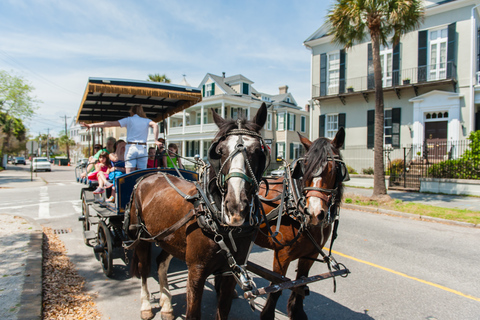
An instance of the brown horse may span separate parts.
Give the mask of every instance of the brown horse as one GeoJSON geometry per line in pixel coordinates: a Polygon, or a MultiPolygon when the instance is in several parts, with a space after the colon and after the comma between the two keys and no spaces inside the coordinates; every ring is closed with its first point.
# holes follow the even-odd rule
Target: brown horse
{"type": "Polygon", "coordinates": [[[151,310],[147,285],[151,255],[149,241],[157,243],[163,250],[157,259],[160,288],[160,302],[162,319],[173,319],[173,311],[167,278],[167,271],[171,258],[175,257],[186,262],[188,269],[186,319],[200,319],[202,295],[206,278],[211,274],[230,272],[222,281],[217,290],[218,295],[216,319],[227,319],[230,310],[236,279],[243,288],[250,289],[250,280],[242,276],[246,274],[240,266],[245,264],[260,220],[259,213],[258,187],[269,158],[269,154],[265,144],[259,133],[265,122],[267,113],[266,107],[263,103],[253,121],[242,120],[225,120],[213,111],[214,120],[219,129],[208,154],[210,165],[203,177],[203,182],[196,184],[179,178],[158,173],[144,178],[135,188],[130,210],[130,238],[137,239],[143,233],[135,249],[132,264],[132,273],[142,279],[141,302],[141,319],[150,319],[154,316],[151,310]],[[256,204],[253,211],[251,203],[256,204]]]}
{"type": "MultiPolygon", "coordinates": [[[[345,137],[345,130],[341,127],[333,140],[325,138],[318,138],[313,143],[299,134],[301,142],[307,150],[303,163],[303,172],[301,163],[296,163],[293,174],[294,178],[293,184],[297,184],[298,195],[306,197],[305,207],[299,210],[294,208],[296,218],[289,215],[284,215],[281,220],[281,224],[278,230],[275,219],[269,222],[271,233],[266,224],[263,224],[255,242],[258,246],[274,249],[273,271],[284,276],[291,262],[299,258],[296,279],[307,277],[310,269],[319,254],[318,248],[323,248],[329,237],[332,230],[332,221],[336,214],[342,198],[343,190],[342,182],[348,174],[340,156],[339,148],[343,145],[345,137]],[[305,227],[319,246],[316,246],[303,229],[305,227]],[[303,226],[301,222],[302,218],[306,220],[303,226]],[[305,213],[300,213],[302,209],[305,213]]],[[[259,194],[261,197],[265,211],[268,214],[280,204],[280,196],[284,190],[283,178],[269,179],[270,190],[265,197],[266,187],[262,183],[259,194]],[[263,198],[272,199],[266,202],[263,198]]],[[[288,301],[287,310],[290,319],[308,319],[303,309],[303,303],[304,295],[300,294],[298,290],[293,290],[288,301]]],[[[277,301],[282,291],[275,293],[269,294],[264,308],[261,313],[261,319],[274,319],[274,314],[277,301]]],[[[295,192],[294,187],[291,186],[290,193],[295,192]]]]}

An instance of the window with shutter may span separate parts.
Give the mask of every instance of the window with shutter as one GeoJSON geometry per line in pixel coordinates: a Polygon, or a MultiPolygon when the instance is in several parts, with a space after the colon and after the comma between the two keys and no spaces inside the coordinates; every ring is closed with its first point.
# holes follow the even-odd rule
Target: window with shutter
{"type": "Polygon", "coordinates": [[[418,82],[425,82],[427,79],[427,54],[428,36],[428,32],[429,31],[425,30],[423,31],[419,31],[418,34],[418,74],[417,76],[418,82]]]}
{"type": "Polygon", "coordinates": [[[324,53],[320,55],[320,96],[326,96],[327,94],[327,55],[328,54],[324,53]]]}
{"type": "Polygon", "coordinates": [[[456,63],[456,23],[453,23],[448,26],[448,38],[447,59],[447,78],[449,79],[457,77],[455,73],[456,69],[455,67],[456,63]]]}
{"type": "Polygon", "coordinates": [[[368,110],[367,113],[367,148],[369,148],[370,149],[374,147],[374,130],[375,114],[375,110],[368,110]]]}
{"type": "Polygon", "coordinates": [[[325,137],[325,115],[320,115],[319,118],[319,137],[325,137]]]}
{"type": "Polygon", "coordinates": [[[305,116],[301,116],[301,131],[302,133],[306,132],[306,118],[305,116]]]}

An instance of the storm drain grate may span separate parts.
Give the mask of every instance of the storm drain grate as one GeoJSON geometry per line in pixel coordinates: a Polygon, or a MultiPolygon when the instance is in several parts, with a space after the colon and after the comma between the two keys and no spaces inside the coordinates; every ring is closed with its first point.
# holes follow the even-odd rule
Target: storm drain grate
{"type": "Polygon", "coordinates": [[[54,234],[66,234],[71,232],[71,229],[54,229],[54,234]]]}

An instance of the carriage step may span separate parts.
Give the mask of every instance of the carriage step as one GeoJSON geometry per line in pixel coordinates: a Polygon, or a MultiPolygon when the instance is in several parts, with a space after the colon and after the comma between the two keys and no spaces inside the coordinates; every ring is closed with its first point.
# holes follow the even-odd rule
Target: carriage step
{"type": "Polygon", "coordinates": [[[84,238],[87,240],[92,240],[96,238],[96,235],[94,231],[92,230],[87,230],[89,231],[84,231],[84,238]]]}

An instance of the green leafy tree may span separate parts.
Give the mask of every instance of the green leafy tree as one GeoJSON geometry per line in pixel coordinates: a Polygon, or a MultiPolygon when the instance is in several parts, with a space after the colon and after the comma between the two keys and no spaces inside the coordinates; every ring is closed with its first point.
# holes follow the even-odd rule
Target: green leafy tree
{"type": "Polygon", "coordinates": [[[75,145],[75,141],[69,138],[68,134],[67,133],[66,135],[64,131],[61,131],[57,141],[60,148],[65,148],[65,152],[67,155],[68,158],[69,156],[69,147],[75,145]]]}
{"type": "Polygon", "coordinates": [[[161,75],[157,73],[155,74],[149,74],[148,77],[147,81],[156,82],[160,82],[171,83],[171,80],[164,74],[161,75]]]}
{"type": "Polygon", "coordinates": [[[0,125],[2,128],[2,132],[4,135],[1,148],[1,158],[9,146],[12,134],[18,138],[21,136],[23,129],[23,137],[25,133],[25,128],[21,122],[32,117],[39,101],[31,95],[34,88],[30,85],[21,77],[11,75],[5,71],[0,70],[0,125]]]}
{"type": "Polygon", "coordinates": [[[398,44],[401,36],[408,32],[415,30],[419,25],[424,13],[421,0],[337,0],[328,14],[327,22],[330,26],[330,32],[333,36],[333,41],[342,45],[347,49],[352,47],[354,43],[363,41],[370,37],[372,44],[375,90],[375,128],[374,151],[374,182],[373,197],[386,195],[385,174],[383,156],[384,130],[384,105],[382,81],[382,71],[380,57],[380,45],[398,44]]]}

